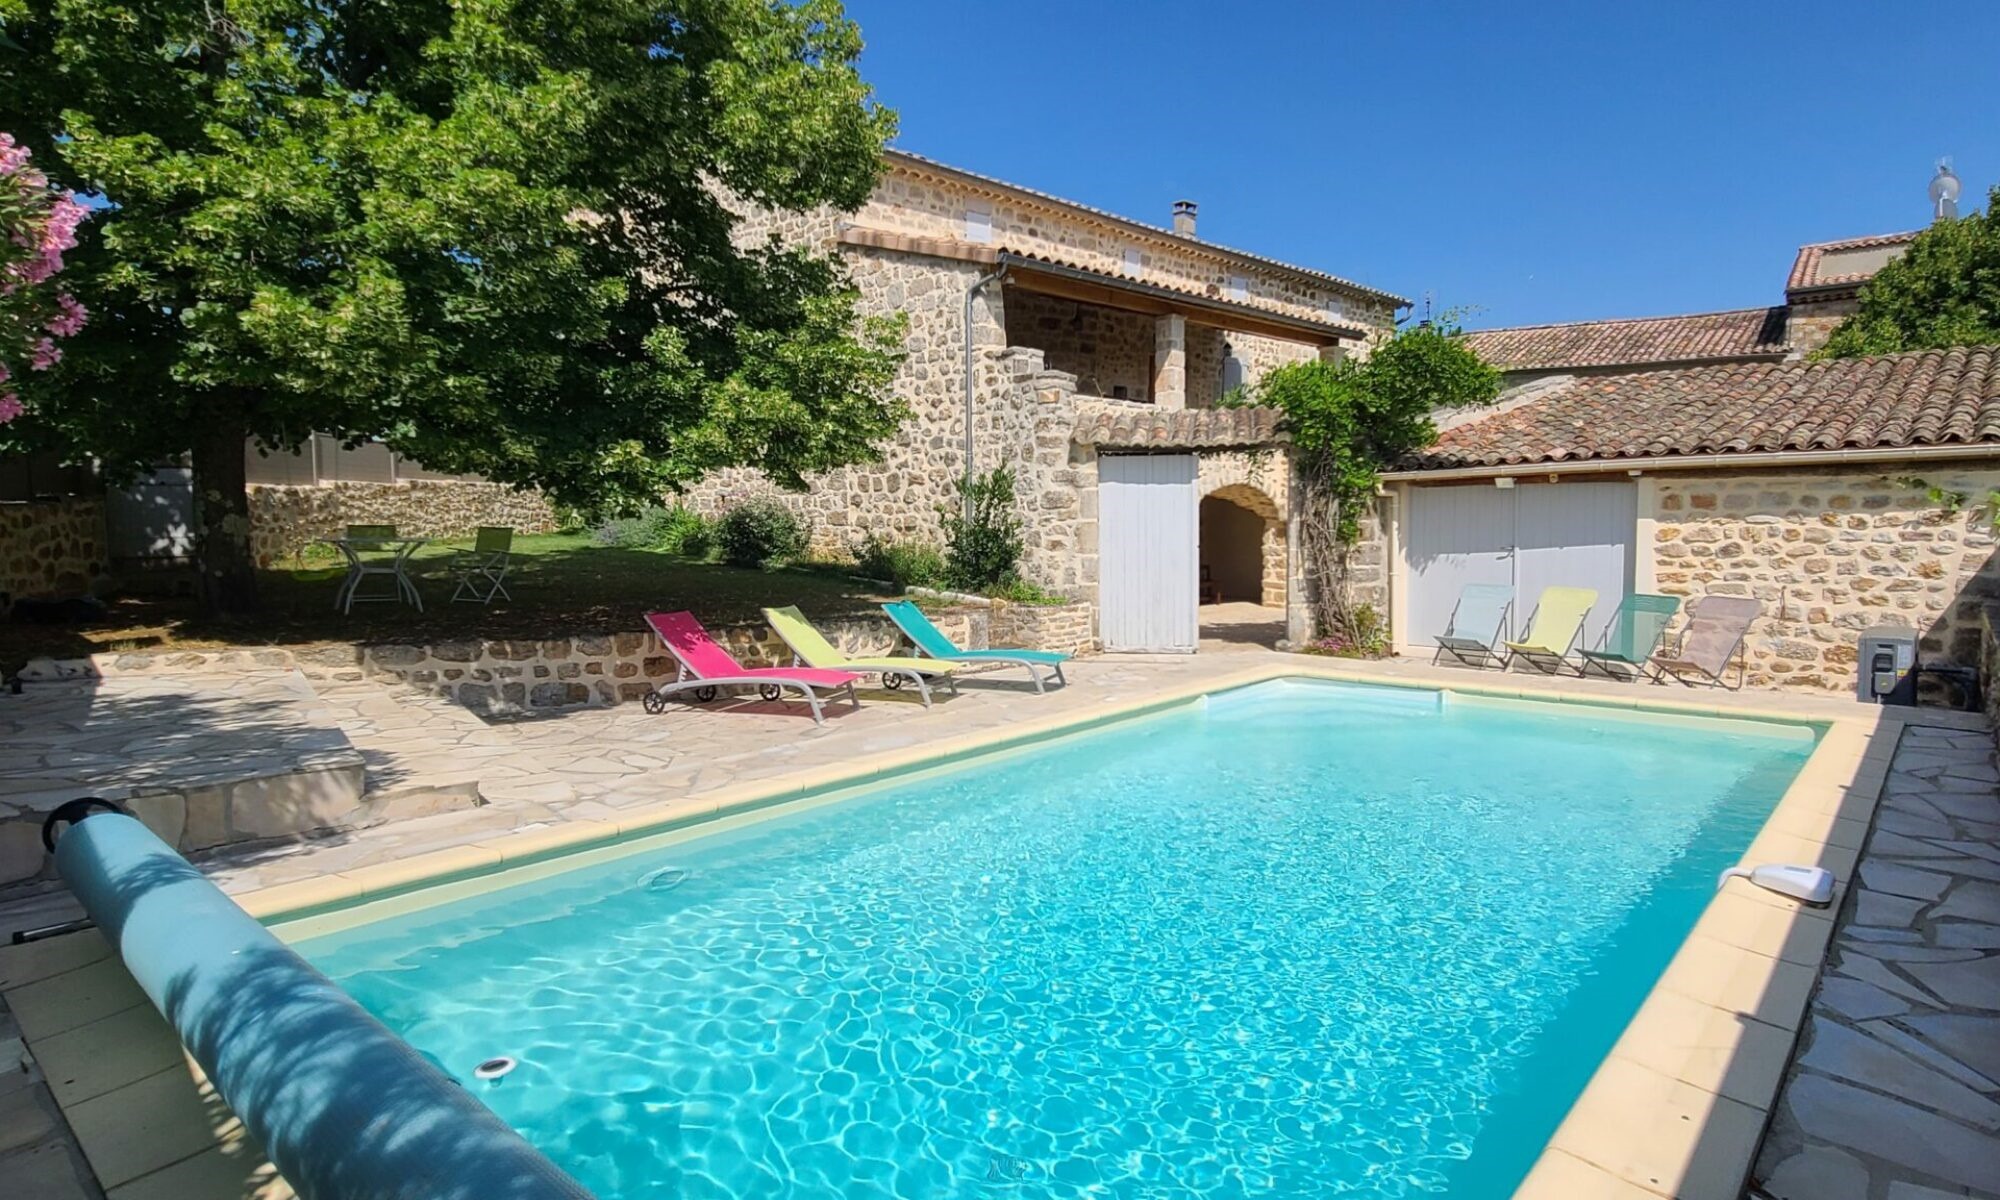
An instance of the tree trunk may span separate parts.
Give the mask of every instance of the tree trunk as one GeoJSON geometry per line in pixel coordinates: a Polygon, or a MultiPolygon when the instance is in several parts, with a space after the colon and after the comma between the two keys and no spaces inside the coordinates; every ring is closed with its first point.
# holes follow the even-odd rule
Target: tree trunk
{"type": "Polygon", "coordinates": [[[249,614],[257,607],[256,578],[250,544],[250,524],[246,485],[245,435],[241,422],[228,419],[239,403],[218,405],[209,423],[195,434],[191,458],[193,479],[196,558],[200,579],[200,593],[205,611],[210,615],[227,616],[249,614]]]}

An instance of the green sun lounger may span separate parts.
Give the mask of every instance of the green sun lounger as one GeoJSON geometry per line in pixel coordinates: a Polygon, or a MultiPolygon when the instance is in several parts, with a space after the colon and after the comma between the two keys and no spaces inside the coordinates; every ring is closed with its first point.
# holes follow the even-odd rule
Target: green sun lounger
{"type": "Polygon", "coordinates": [[[880,675],[884,686],[894,691],[908,682],[915,683],[925,707],[932,705],[929,683],[933,677],[941,678],[953,695],[957,688],[951,676],[957,664],[937,660],[898,656],[848,657],[831,644],[803,615],[795,605],[781,608],[765,608],[763,612],[772,629],[793,650],[796,664],[818,669],[880,675]]]}
{"type": "Polygon", "coordinates": [[[1636,679],[1649,673],[1649,661],[1660,645],[1668,625],[1680,608],[1680,598],[1664,595],[1635,594],[1624,597],[1598,648],[1578,650],[1582,660],[1577,674],[1586,676],[1593,666],[1612,678],[1636,679]]]}
{"type": "Polygon", "coordinates": [[[1028,671],[1038,694],[1045,693],[1045,673],[1037,668],[1052,668],[1055,681],[1066,686],[1062,665],[1071,656],[1059,652],[1024,649],[1004,649],[964,650],[956,646],[915,603],[908,601],[883,603],[885,613],[909,639],[920,655],[944,662],[971,664],[987,663],[1019,665],[1028,671]]]}
{"type": "Polygon", "coordinates": [[[1599,596],[1595,589],[1551,585],[1543,590],[1532,615],[1528,632],[1521,640],[1504,643],[1508,653],[1506,666],[1510,667],[1516,658],[1520,658],[1548,673],[1554,673],[1561,667],[1580,636],[1585,621],[1599,596]]]}

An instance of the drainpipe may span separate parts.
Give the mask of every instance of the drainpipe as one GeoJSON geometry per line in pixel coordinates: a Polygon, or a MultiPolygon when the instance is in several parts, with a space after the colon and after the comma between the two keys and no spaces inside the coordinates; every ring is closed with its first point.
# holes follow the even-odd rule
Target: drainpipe
{"type": "MultiPolygon", "coordinates": [[[[973,316],[975,299],[978,293],[990,284],[1000,281],[1005,276],[1007,268],[1004,264],[975,280],[966,291],[964,305],[964,342],[963,355],[964,377],[964,477],[972,476],[974,466],[974,406],[975,380],[973,368],[974,350],[973,316]]],[[[966,518],[970,517],[970,497],[962,497],[966,518]]]]}

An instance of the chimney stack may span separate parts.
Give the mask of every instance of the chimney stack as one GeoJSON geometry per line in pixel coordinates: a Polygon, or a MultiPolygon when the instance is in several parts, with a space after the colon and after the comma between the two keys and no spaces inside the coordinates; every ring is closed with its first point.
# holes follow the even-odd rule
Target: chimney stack
{"type": "Polygon", "coordinates": [[[1172,213],[1172,229],[1177,234],[1191,238],[1196,237],[1196,224],[1197,204],[1193,201],[1184,199],[1174,202],[1172,213]]]}

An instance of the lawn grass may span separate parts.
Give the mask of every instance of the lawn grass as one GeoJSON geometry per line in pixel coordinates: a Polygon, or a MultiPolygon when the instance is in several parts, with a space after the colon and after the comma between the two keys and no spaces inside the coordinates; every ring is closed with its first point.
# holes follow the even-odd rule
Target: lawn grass
{"type": "Polygon", "coordinates": [[[541,638],[569,634],[640,630],[646,611],[688,609],[712,627],[756,620],[762,607],[795,604],[815,619],[869,614],[887,597],[880,585],[855,579],[827,566],[749,570],[655,552],[594,545],[588,534],[517,536],[506,586],[513,600],[496,599],[490,607],[448,600],[457,586],[448,566],[453,549],[470,543],[459,538],[427,545],[414,553],[410,570],[426,606],[423,614],[404,604],[357,603],[349,616],[333,610],[333,598],[346,569],[340,561],[318,562],[259,572],[260,612],[244,620],[205,619],[192,597],[113,599],[106,619],[87,627],[0,623],[0,665],[11,672],[32,656],[72,657],[113,650],[201,649],[225,645],[310,645],[331,642],[426,642],[452,638],[541,638]]]}

